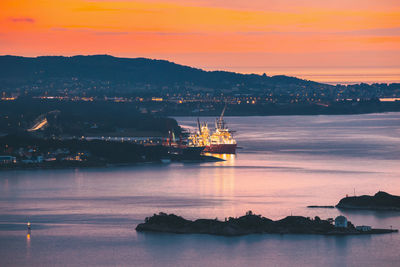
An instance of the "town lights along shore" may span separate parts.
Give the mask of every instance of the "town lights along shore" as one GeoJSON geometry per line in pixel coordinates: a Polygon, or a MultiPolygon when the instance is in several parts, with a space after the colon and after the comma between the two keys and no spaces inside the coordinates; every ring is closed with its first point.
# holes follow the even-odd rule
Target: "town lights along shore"
{"type": "Polygon", "coordinates": [[[225,107],[222,112],[219,118],[216,118],[215,125],[215,131],[211,134],[207,124],[208,123],[200,123],[198,118],[197,123],[198,129],[196,133],[189,136],[189,144],[195,146],[205,147],[204,152],[223,154],[235,154],[237,145],[235,138],[234,140],[232,134],[234,131],[229,130],[226,126],[226,124],[223,118],[226,107],[225,107]]]}

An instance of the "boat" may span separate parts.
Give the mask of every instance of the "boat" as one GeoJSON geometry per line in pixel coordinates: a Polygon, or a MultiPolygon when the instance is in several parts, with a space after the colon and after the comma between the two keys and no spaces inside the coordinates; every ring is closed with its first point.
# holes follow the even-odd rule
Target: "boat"
{"type": "Polygon", "coordinates": [[[220,154],[235,154],[236,152],[237,145],[236,141],[233,137],[233,131],[229,130],[223,118],[226,107],[226,105],[219,118],[216,118],[215,125],[215,131],[211,134],[207,124],[208,123],[200,123],[199,118],[197,121],[198,130],[196,133],[189,136],[189,144],[192,146],[205,147],[203,151],[204,152],[220,154]]]}
{"type": "Polygon", "coordinates": [[[162,145],[168,148],[168,153],[171,155],[177,155],[185,159],[199,158],[201,154],[205,148],[205,146],[196,146],[192,144],[188,144],[188,142],[179,137],[179,140],[176,140],[174,132],[170,131],[169,136],[166,140],[162,142],[162,145]]]}

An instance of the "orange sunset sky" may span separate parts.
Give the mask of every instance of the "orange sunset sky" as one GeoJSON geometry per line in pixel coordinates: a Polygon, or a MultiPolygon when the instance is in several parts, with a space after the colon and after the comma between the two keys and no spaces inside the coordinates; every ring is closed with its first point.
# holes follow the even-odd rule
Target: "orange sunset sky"
{"type": "Polygon", "coordinates": [[[385,82],[400,81],[400,0],[337,0],[333,1],[311,0],[251,0],[247,1],[229,0],[140,0],[136,1],[120,0],[0,0],[0,54],[7,54],[28,56],[51,55],[100,54],[128,57],[145,57],[165,59],[179,63],[211,70],[220,69],[241,72],[294,75],[309,79],[330,82],[385,82]]]}

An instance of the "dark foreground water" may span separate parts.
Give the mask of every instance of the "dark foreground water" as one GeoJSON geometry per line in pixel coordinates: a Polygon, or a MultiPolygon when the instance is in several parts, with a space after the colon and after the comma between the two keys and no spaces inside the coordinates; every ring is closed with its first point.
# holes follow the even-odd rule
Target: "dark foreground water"
{"type": "MultiPolygon", "coordinates": [[[[304,265],[325,266],[400,266],[400,234],[364,236],[255,235],[240,237],[222,237],[202,235],[182,235],[135,232],[134,227],[147,216],[160,211],[175,213],[191,219],[239,216],[250,210],[273,219],[279,219],[291,214],[327,218],[343,214],[356,225],[362,224],[380,228],[400,228],[400,212],[342,211],[335,209],[306,209],[307,205],[334,205],[347,194],[373,194],[380,190],[400,195],[400,113],[342,116],[236,117],[225,118],[231,128],[236,130],[240,149],[236,156],[225,155],[226,162],[197,164],[147,164],[130,167],[95,169],[12,171],[0,172],[0,266],[216,266],[300,266],[304,265]],[[31,234],[27,236],[26,225],[28,219],[32,224],[31,234]]],[[[194,118],[177,118],[184,125],[194,127],[194,118]]]]}

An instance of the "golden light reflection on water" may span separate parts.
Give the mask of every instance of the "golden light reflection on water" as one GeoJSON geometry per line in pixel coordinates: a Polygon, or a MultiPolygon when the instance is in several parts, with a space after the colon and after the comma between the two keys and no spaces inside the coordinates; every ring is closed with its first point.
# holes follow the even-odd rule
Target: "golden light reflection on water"
{"type": "MultiPolygon", "coordinates": [[[[216,168],[206,168],[202,169],[201,177],[205,177],[206,182],[202,183],[202,194],[211,195],[214,197],[220,197],[227,200],[231,200],[235,196],[236,182],[236,172],[234,168],[225,168],[225,166],[235,166],[236,155],[232,154],[208,154],[206,155],[217,157],[223,159],[224,161],[213,163],[216,168]]],[[[235,214],[235,205],[229,205],[229,210],[224,212],[231,214],[235,214]]]]}
{"type": "Polygon", "coordinates": [[[206,156],[211,156],[219,158],[225,160],[217,163],[220,165],[222,165],[220,164],[227,166],[227,165],[232,166],[236,165],[235,164],[235,160],[237,156],[237,154],[221,154],[209,153],[205,153],[206,156]]]}
{"type": "Polygon", "coordinates": [[[26,253],[27,259],[29,259],[31,254],[30,249],[31,251],[31,230],[28,230],[26,237],[26,253]]]}
{"type": "MultiPolygon", "coordinates": [[[[214,168],[214,187],[218,195],[231,197],[234,195],[235,187],[235,173],[236,173],[233,168],[220,168],[216,167],[218,168],[214,168]]],[[[221,162],[220,162],[216,165],[225,166],[234,166],[235,164],[235,155],[229,154],[221,154],[221,157],[226,160],[221,162]]]]}

